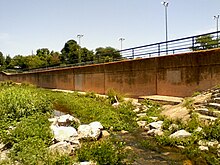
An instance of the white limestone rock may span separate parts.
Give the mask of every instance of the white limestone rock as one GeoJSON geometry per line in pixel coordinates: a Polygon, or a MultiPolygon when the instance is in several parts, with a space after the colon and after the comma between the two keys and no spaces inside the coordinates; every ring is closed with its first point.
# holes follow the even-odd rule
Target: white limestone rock
{"type": "Polygon", "coordinates": [[[146,113],[141,113],[137,114],[137,117],[143,117],[147,115],[146,113]]]}
{"type": "Polygon", "coordinates": [[[100,122],[96,121],[89,124],[89,126],[90,126],[94,129],[98,129],[102,130],[103,128],[102,124],[100,122]]]}
{"type": "Polygon", "coordinates": [[[147,135],[152,136],[161,136],[165,133],[160,129],[152,129],[148,131],[147,134],[147,135]]]}
{"type": "Polygon", "coordinates": [[[210,149],[206,146],[199,146],[199,149],[202,151],[208,151],[210,149]]]}
{"type": "Polygon", "coordinates": [[[169,136],[171,138],[184,138],[192,136],[190,135],[192,134],[184,130],[180,130],[174,133],[169,136]]]}
{"type": "Polygon", "coordinates": [[[91,139],[96,140],[100,137],[101,133],[101,130],[97,127],[93,127],[89,125],[80,125],[78,128],[79,139],[91,139]]]}
{"type": "Polygon", "coordinates": [[[51,128],[53,132],[55,141],[61,142],[65,141],[73,143],[79,143],[78,140],[78,134],[75,128],[71,127],[66,127],[62,126],[58,127],[55,126],[51,127],[51,128]]]}
{"type": "Polygon", "coordinates": [[[163,121],[156,121],[158,122],[154,122],[147,124],[149,125],[150,129],[162,129],[163,121]]]}
{"type": "Polygon", "coordinates": [[[78,144],[79,145],[75,144],[71,144],[67,142],[58,142],[58,143],[51,145],[49,148],[50,151],[55,153],[64,154],[73,154],[75,150],[79,148],[80,145],[78,144]]]}

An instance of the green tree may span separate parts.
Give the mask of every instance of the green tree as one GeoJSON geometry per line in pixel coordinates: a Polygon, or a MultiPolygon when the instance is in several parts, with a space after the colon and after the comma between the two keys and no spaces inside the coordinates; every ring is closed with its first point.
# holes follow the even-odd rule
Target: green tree
{"type": "Polygon", "coordinates": [[[49,65],[52,66],[60,65],[61,63],[60,59],[61,57],[59,52],[57,52],[51,51],[49,61],[49,65]]]}
{"type": "Polygon", "coordinates": [[[8,68],[6,69],[10,68],[10,64],[12,59],[9,55],[7,55],[5,61],[5,68],[8,68]]]}
{"type": "Polygon", "coordinates": [[[94,55],[93,51],[91,51],[86,48],[82,48],[80,51],[81,55],[81,62],[90,62],[94,60],[94,55]]]}
{"type": "Polygon", "coordinates": [[[25,58],[21,55],[17,55],[15,56],[14,56],[10,63],[10,68],[16,68],[14,67],[23,69],[27,68],[26,61],[25,63],[25,58]]]}
{"type": "Polygon", "coordinates": [[[205,36],[200,36],[196,38],[195,47],[192,48],[193,51],[199,50],[203,50],[207,49],[216,48],[218,47],[219,39],[213,39],[213,36],[209,35],[203,35],[205,36]]]}
{"type": "Polygon", "coordinates": [[[5,58],[2,52],[0,52],[0,66],[2,67],[5,63],[5,58]]]}
{"type": "Polygon", "coordinates": [[[116,59],[120,59],[121,57],[120,53],[114,48],[110,47],[104,47],[106,48],[100,47],[96,49],[95,57],[96,61],[101,62],[103,62],[112,61],[116,59]]]}
{"type": "Polygon", "coordinates": [[[42,48],[37,50],[37,54],[36,55],[42,58],[44,58],[48,56],[49,54],[50,56],[50,52],[48,48],[42,48]]]}
{"type": "Polygon", "coordinates": [[[24,59],[24,63],[26,67],[25,69],[31,69],[43,67],[45,66],[45,61],[42,60],[39,56],[33,55],[28,55],[30,56],[25,56],[24,59]]]}
{"type": "Polygon", "coordinates": [[[40,48],[42,49],[38,49],[37,52],[36,56],[38,56],[40,58],[41,62],[41,67],[46,67],[50,66],[50,60],[51,56],[50,52],[48,48],[40,48]]]}
{"type": "Polygon", "coordinates": [[[61,51],[61,62],[64,63],[68,64],[73,63],[71,64],[77,63],[81,61],[80,51],[80,47],[75,40],[69,40],[69,42],[68,40],[66,44],[65,42],[64,48],[61,51]]]}

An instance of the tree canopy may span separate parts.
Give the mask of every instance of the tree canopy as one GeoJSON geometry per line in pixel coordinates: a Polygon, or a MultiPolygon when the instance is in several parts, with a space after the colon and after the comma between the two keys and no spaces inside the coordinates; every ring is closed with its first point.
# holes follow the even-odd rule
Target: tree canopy
{"type": "Polygon", "coordinates": [[[192,47],[193,51],[199,50],[203,50],[207,49],[216,48],[220,45],[217,44],[219,43],[219,39],[214,39],[213,36],[209,35],[203,35],[205,36],[200,36],[196,38],[195,46],[193,49],[192,47]]]}
{"type": "Polygon", "coordinates": [[[121,58],[121,56],[119,52],[114,48],[110,47],[104,47],[106,48],[101,47],[97,48],[94,53],[92,50],[88,50],[87,48],[83,48],[79,45],[78,45],[76,41],[71,39],[66,42],[61,50],[61,53],[57,52],[51,51],[47,48],[43,48],[37,49],[36,54],[29,55],[25,56],[21,55],[16,55],[12,58],[8,55],[5,57],[0,51],[0,61],[1,69],[22,69],[22,70],[39,68],[63,65],[83,63],[92,63],[107,62],[112,61],[115,59],[121,58]]]}

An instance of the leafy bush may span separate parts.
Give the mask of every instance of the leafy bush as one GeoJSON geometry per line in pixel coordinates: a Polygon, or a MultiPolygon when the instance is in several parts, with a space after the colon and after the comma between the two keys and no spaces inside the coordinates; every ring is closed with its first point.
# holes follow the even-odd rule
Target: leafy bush
{"type": "Polygon", "coordinates": [[[206,136],[205,135],[205,139],[210,140],[216,139],[216,140],[220,141],[220,119],[217,120],[213,123],[211,125],[205,126],[203,130],[206,136]]]}
{"type": "Polygon", "coordinates": [[[53,136],[49,127],[50,125],[47,116],[41,115],[42,114],[37,114],[26,118],[22,118],[22,120],[14,126],[16,127],[6,131],[0,133],[1,137],[1,139],[3,143],[9,145],[9,146],[13,146],[15,143],[19,143],[29,138],[37,138],[43,140],[46,146],[50,145],[52,140],[53,136]]]}
{"type": "Polygon", "coordinates": [[[50,93],[51,97],[52,96],[55,107],[54,108],[58,110],[61,108],[65,111],[66,111],[72,114],[76,117],[80,119],[81,123],[89,123],[95,121],[100,121],[105,128],[105,129],[109,129],[109,128],[113,127],[114,130],[131,130],[137,126],[136,124],[135,117],[135,113],[132,111],[133,107],[130,103],[121,103],[119,107],[116,109],[111,106],[108,101],[106,101],[102,98],[103,99],[96,98],[96,99],[86,96],[80,96],[74,93],[72,94],[55,92],[57,93],[50,93]]]}
{"type": "Polygon", "coordinates": [[[3,89],[0,93],[0,118],[7,118],[19,121],[21,117],[27,117],[32,115],[36,113],[50,113],[52,109],[52,105],[50,101],[48,99],[46,95],[35,89],[19,87],[13,87],[15,86],[12,87],[3,89]]]}
{"type": "Polygon", "coordinates": [[[190,98],[185,98],[183,103],[183,107],[185,107],[190,110],[193,110],[194,108],[194,99],[190,98]]]}
{"type": "Polygon", "coordinates": [[[107,165],[123,164],[123,161],[126,157],[125,151],[123,148],[123,143],[121,142],[119,142],[115,144],[109,140],[108,139],[103,141],[91,142],[83,143],[83,144],[80,150],[78,150],[76,155],[78,159],[78,161],[92,161],[97,162],[97,165],[101,165],[106,164],[107,165]]]}
{"type": "Polygon", "coordinates": [[[109,89],[111,90],[108,90],[107,94],[109,102],[112,104],[118,101],[121,102],[125,101],[123,100],[123,96],[117,92],[113,89],[109,89]]]}

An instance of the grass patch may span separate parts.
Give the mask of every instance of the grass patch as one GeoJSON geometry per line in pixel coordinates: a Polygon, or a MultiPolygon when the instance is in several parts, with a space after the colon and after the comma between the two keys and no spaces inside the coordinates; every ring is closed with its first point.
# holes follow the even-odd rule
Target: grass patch
{"type": "Polygon", "coordinates": [[[101,141],[95,142],[87,142],[83,143],[81,149],[77,151],[77,153],[76,155],[78,159],[78,161],[82,162],[85,161],[90,161],[97,162],[97,165],[109,164],[110,165],[116,164],[120,165],[124,164],[123,162],[124,160],[127,156],[126,152],[124,148],[124,144],[121,142],[114,143],[110,140],[108,139],[106,139],[101,141]]]}
{"type": "Polygon", "coordinates": [[[133,107],[131,103],[121,103],[119,107],[117,108],[112,107],[108,99],[95,96],[95,98],[90,95],[79,95],[76,93],[71,94],[69,93],[54,92],[49,94],[51,96],[56,109],[60,110],[58,109],[61,107],[72,114],[74,116],[80,119],[81,123],[87,123],[87,124],[94,121],[98,121],[101,122],[105,129],[109,129],[113,126],[113,130],[117,131],[122,130],[128,130],[128,131],[133,129],[136,128],[135,113],[132,111],[133,107]]]}

